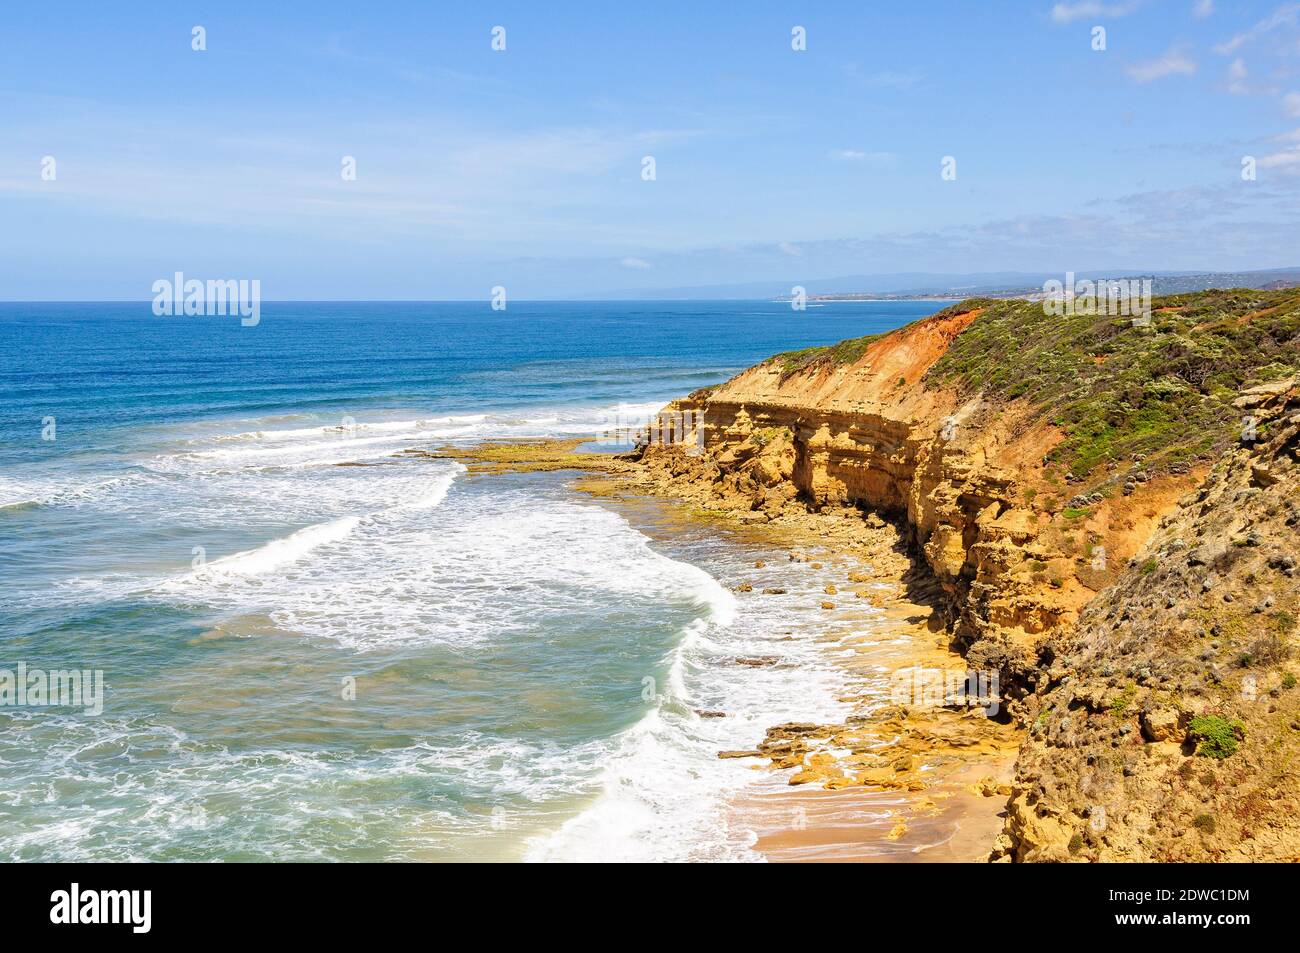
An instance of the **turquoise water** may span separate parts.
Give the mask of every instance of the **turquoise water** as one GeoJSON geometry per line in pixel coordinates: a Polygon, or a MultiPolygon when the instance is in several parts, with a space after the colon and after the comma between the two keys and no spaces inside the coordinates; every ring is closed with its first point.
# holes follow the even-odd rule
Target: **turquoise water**
{"type": "Polygon", "coordinates": [[[745,831],[728,822],[726,799],[756,774],[713,753],[754,744],[772,722],[836,714],[842,677],[812,642],[788,637],[815,590],[797,563],[767,571],[791,594],[742,607],[723,584],[754,556],[741,544],[696,530],[653,541],[633,519],[567,489],[564,473],[472,477],[456,464],[401,452],[509,436],[591,436],[645,419],[670,398],[725,378],[768,354],[896,327],[939,306],[922,302],[832,304],[797,314],[774,302],[512,304],[504,314],[477,303],[265,304],[256,328],[225,318],[154,318],[146,304],[0,304],[0,669],[101,669],[103,713],[40,705],[0,706],[0,860],[750,858],[745,831]],[[780,665],[759,670],[727,663],[744,654],[779,655],[780,665]]]}

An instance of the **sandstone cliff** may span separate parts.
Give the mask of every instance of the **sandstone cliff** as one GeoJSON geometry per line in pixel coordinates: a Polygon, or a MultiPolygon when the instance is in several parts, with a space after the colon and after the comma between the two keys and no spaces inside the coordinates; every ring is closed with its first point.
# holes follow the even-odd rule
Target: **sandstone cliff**
{"type": "MultiPolygon", "coordinates": [[[[889,334],[774,357],[721,385],[678,400],[668,411],[694,424],[699,445],[649,446],[642,459],[684,496],[757,522],[792,509],[855,506],[894,516],[906,527],[915,553],[942,587],[948,630],[972,669],[997,669],[1010,715],[1034,729],[1024,754],[1009,827],[997,854],[1016,859],[1061,859],[1080,854],[1091,801],[1079,793],[1080,777],[1063,766],[1080,757],[1079,739],[1094,731],[1110,745],[1120,724],[1083,723],[1114,708],[1106,693],[1055,698],[1081,687],[1079,663],[1063,645],[1090,645],[1088,660],[1138,644],[1155,653],[1159,640],[1115,620],[1137,617],[1122,601],[1164,576],[1142,568],[1173,518],[1186,542],[1217,520],[1225,527],[1244,516],[1245,501],[1223,489],[1257,465],[1275,482],[1254,488],[1276,502],[1294,489],[1286,445],[1264,461],[1247,462],[1243,428],[1255,427],[1252,416],[1285,407],[1300,348],[1300,292],[1210,292],[1160,299],[1149,323],[1124,317],[1052,316],[1030,302],[969,301],[889,334]],[[1179,505],[1194,491],[1202,497],[1191,511],[1179,505]]],[[[1282,645],[1269,657],[1283,662],[1296,635],[1290,597],[1273,593],[1270,614],[1248,618],[1235,638],[1218,637],[1215,652],[1235,652],[1260,619],[1271,619],[1282,645]]],[[[1175,585],[1148,617],[1148,627],[1194,624],[1212,628],[1175,585]]],[[[1156,700],[1151,719],[1185,723],[1197,704],[1156,700]]],[[[1123,680],[1134,659],[1100,661],[1087,678],[1123,680]]],[[[1193,652],[1188,673],[1207,668],[1200,649],[1179,644],[1171,654],[1193,652]]],[[[1118,688],[1137,712],[1150,685],[1118,688]]],[[[1115,744],[1138,744],[1141,735],[1134,722],[1115,744]]],[[[1294,550],[1294,523],[1275,547],[1294,550]]]]}

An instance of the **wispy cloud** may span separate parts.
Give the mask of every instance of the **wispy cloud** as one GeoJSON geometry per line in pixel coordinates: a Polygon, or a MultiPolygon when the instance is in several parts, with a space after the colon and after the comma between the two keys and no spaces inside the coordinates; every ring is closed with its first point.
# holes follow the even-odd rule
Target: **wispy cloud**
{"type": "Polygon", "coordinates": [[[1054,5],[1050,14],[1053,21],[1060,23],[1070,23],[1081,19],[1094,18],[1115,18],[1129,15],[1138,8],[1139,2],[1102,3],[1089,0],[1079,0],[1079,2],[1059,2],[1054,5]]]}
{"type": "Polygon", "coordinates": [[[1247,82],[1248,72],[1243,60],[1238,57],[1229,67],[1227,88],[1229,92],[1235,95],[1244,95],[1250,92],[1247,82]]]}
{"type": "Polygon", "coordinates": [[[1127,71],[1129,76],[1137,82],[1146,83],[1170,76],[1191,75],[1196,72],[1197,65],[1186,53],[1176,48],[1171,48],[1158,58],[1133,64],[1127,71]]]}
{"type": "Polygon", "coordinates": [[[879,162],[888,161],[894,158],[892,153],[884,151],[869,152],[855,149],[839,149],[830,151],[829,156],[832,160],[843,161],[868,162],[879,162]]]}
{"type": "Polygon", "coordinates": [[[653,267],[651,263],[643,258],[629,256],[623,258],[620,263],[622,267],[634,270],[649,270],[653,267]]]}
{"type": "Polygon", "coordinates": [[[899,71],[888,70],[869,73],[863,71],[858,63],[849,63],[844,68],[845,75],[863,86],[871,88],[910,89],[922,83],[925,79],[925,73],[918,69],[899,71]]]}
{"type": "Polygon", "coordinates": [[[1248,30],[1237,34],[1228,40],[1215,46],[1214,51],[1222,55],[1231,55],[1244,46],[1281,27],[1288,26],[1295,27],[1300,21],[1300,3],[1289,3],[1275,9],[1270,15],[1257,23],[1248,30]]]}
{"type": "Polygon", "coordinates": [[[1201,20],[1208,19],[1215,11],[1214,0],[1198,0],[1194,5],[1192,13],[1194,18],[1201,20]]]}
{"type": "Polygon", "coordinates": [[[1089,208],[983,220],[911,231],[887,230],[859,237],[800,241],[797,264],[784,244],[698,248],[667,255],[654,271],[664,282],[707,284],[723,273],[738,281],[773,281],[795,267],[801,274],[860,275],[866,261],[874,272],[966,272],[1020,270],[1189,269],[1243,269],[1295,263],[1284,249],[1295,247],[1300,211],[1300,191],[1292,187],[1300,168],[1300,150],[1288,150],[1269,160],[1272,182],[1180,188],[1109,196],[1084,204],[1089,208]],[[704,268],[689,275],[699,279],[687,282],[681,268],[704,268]]]}
{"type": "Polygon", "coordinates": [[[1291,92],[1282,97],[1282,102],[1283,108],[1289,116],[1300,118],[1300,92],[1291,92]]]}
{"type": "Polygon", "coordinates": [[[905,71],[907,72],[887,71],[874,74],[865,79],[868,85],[888,88],[903,89],[913,88],[925,79],[924,73],[918,70],[905,71]]]}
{"type": "Polygon", "coordinates": [[[1269,169],[1282,169],[1289,172],[1300,173],[1300,144],[1293,148],[1261,157],[1258,161],[1258,167],[1269,169]]]}
{"type": "Polygon", "coordinates": [[[520,246],[561,236],[586,245],[645,242],[647,230],[633,221],[593,213],[607,203],[627,200],[629,182],[639,184],[640,163],[648,145],[691,139],[690,131],[555,127],[519,131],[419,119],[350,121],[331,128],[279,116],[214,116],[207,124],[138,117],[98,103],[62,103],[55,109],[5,130],[18,149],[36,156],[48,154],[58,157],[58,182],[41,182],[33,162],[22,168],[0,163],[0,202],[37,197],[66,214],[111,215],[125,221],[159,221],[212,228],[243,228],[253,221],[261,233],[395,242],[416,239],[441,253],[520,246]],[[175,154],[172,142],[203,136],[205,150],[175,154]],[[339,173],[343,156],[355,156],[357,179],[346,182],[339,173]],[[86,142],[104,143],[88,153],[86,142]]]}

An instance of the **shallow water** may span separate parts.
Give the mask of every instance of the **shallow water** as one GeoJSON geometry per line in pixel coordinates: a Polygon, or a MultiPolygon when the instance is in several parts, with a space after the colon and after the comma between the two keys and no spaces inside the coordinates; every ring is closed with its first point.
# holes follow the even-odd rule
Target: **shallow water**
{"type": "Polygon", "coordinates": [[[402,450],[510,436],[582,436],[645,419],[672,396],[720,380],[769,353],[893,327],[938,306],[918,303],[828,305],[810,319],[774,303],[512,305],[508,318],[478,305],[266,305],[257,329],[216,318],[153,319],[146,305],[0,305],[0,669],[102,669],[105,685],[102,715],[57,707],[0,705],[0,859],[668,859],[695,857],[754,859],[751,833],[733,828],[724,804],[759,774],[715,752],[754,744],[772,722],[836,717],[845,678],[805,623],[818,586],[801,563],[770,567],[788,595],[738,602],[726,588],[754,556],[743,544],[702,530],[653,539],[618,512],[567,489],[564,474],[472,476],[450,461],[399,455],[402,450]],[[751,669],[735,658],[776,655],[778,664],[751,669]]]}

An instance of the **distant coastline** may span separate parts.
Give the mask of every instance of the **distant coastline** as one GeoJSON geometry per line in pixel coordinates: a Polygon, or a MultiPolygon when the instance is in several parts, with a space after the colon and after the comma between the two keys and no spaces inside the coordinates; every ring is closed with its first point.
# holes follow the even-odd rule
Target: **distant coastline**
{"type": "MultiPolygon", "coordinates": [[[[1079,278],[1100,282],[1140,279],[1151,279],[1156,295],[1179,294],[1217,289],[1246,288],[1256,290],[1282,290],[1300,286],[1300,269],[1276,269],[1250,272],[1211,272],[1191,274],[1166,274],[1127,272],[1079,272],[1079,278]]],[[[927,287],[898,291],[805,292],[805,300],[815,302],[887,301],[960,301],[976,297],[999,300],[1041,300],[1044,294],[1042,283],[1034,285],[965,285],[958,287],[927,287]]],[[[782,303],[793,300],[793,294],[782,294],[771,299],[782,303]]]]}

